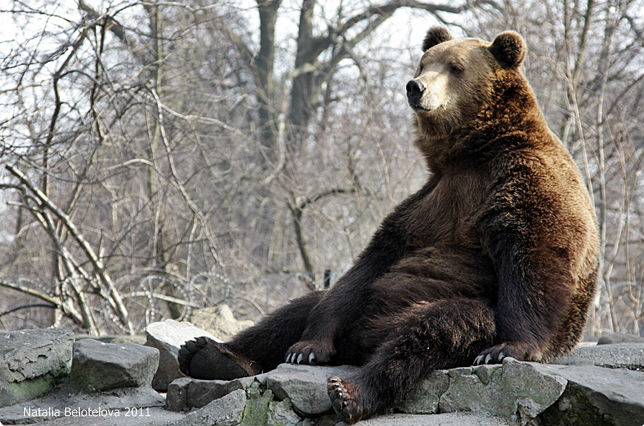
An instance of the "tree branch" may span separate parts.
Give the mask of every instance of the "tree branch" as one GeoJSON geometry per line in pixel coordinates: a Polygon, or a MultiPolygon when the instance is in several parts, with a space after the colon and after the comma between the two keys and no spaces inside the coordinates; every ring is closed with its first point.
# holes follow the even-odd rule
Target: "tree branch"
{"type": "Polygon", "coordinates": [[[43,205],[49,209],[65,226],[72,236],[77,242],[91,263],[103,284],[107,287],[109,295],[114,302],[119,319],[130,334],[134,334],[134,330],[130,321],[128,313],[119,293],[101,261],[95,253],[80,231],[76,227],[69,217],[52,202],[49,197],[33,185],[24,174],[11,165],[7,165],[6,168],[9,172],[19,179],[21,183],[25,185],[43,205]]]}

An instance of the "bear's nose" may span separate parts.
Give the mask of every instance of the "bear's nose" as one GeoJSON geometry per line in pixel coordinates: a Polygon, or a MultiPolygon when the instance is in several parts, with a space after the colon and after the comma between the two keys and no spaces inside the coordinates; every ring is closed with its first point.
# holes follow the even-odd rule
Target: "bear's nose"
{"type": "Polygon", "coordinates": [[[425,89],[423,83],[417,80],[413,79],[408,82],[406,86],[407,96],[410,100],[419,100],[421,96],[425,89]]]}

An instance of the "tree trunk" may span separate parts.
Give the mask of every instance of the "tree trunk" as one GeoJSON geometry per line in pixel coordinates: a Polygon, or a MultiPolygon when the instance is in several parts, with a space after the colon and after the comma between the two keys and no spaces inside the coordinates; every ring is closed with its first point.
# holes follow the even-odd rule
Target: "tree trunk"
{"type": "Polygon", "coordinates": [[[276,143],[278,131],[277,121],[278,113],[274,105],[274,88],[273,73],[275,57],[275,26],[278,10],[281,4],[281,0],[263,1],[257,0],[260,20],[260,48],[255,58],[255,74],[257,89],[257,100],[259,104],[258,112],[259,120],[259,133],[260,143],[265,150],[265,155],[272,160],[276,151],[276,143]]]}

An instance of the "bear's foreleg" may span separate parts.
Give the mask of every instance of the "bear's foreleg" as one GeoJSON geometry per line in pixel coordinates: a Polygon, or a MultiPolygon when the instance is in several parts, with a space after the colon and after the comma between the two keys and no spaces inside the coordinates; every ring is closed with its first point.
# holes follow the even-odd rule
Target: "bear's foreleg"
{"type": "Polygon", "coordinates": [[[348,423],[354,423],[373,414],[380,409],[405,397],[414,387],[434,370],[469,365],[478,353],[493,342],[495,335],[494,311],[484,302],[476,299],[457,298],[417,303],[391,319],[394,326],[388,338],[379,346],[371,359],[356,375],[346,378],[332,377],[328,379],[328,391],[334,410],[348,423]]]}

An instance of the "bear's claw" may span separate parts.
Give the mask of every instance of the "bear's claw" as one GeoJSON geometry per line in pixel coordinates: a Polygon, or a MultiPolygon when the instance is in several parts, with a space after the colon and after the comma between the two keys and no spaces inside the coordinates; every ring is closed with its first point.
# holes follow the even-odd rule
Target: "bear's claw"
{"type": "Polygon", "coordinates": [[[543,356],[540,350],[526,343],[520,342],[505,342],[493,346],[481,352],[473,361],[473,365],[500,363],[506,358],[514,358],[521,361],[523,360],[530,361],[541,361],[543,356]]]}
{"type": "Polygon", "coordinates": [[[352,395],[355,391],[350,384],[345,382],[337,376],[332,376],[327,381],[327,390],[333,408],[336,413],[341,416],[344,421],[349,424],[352,424],[362,419],[364,414],[359,404],[352,395]]]}
{"type": "Polygon", "coordinates": [[[285,360],[286,363],[315,365],[328,363],[335,352],[332,344],[324,341],[312,341],[301,341],[296,343],[289,348],[286,355],[285,360]]]}

